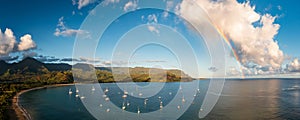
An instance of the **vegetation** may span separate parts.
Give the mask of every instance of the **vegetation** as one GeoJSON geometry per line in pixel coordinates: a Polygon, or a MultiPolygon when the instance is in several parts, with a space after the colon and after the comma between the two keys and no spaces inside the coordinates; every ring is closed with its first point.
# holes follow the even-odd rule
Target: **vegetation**
{"type": "Polygon", "coordinates": [[[97,78],[97,80],[92,82],[106,83],[117,82],[127,82],[131,81],[136,82],[162,82],[185,81],[190,81],[193,79],[179,70],[173,70],[153,69],[140,67],[134,68],[113,68],[114,72],[109,68],[95,68],[94,66],[87,64],[77,64],[73,66],[73,73],[71,71],[72,66],[65,64],[45,64],[38,61],[32,58],[27,58],[18,63],[9,64],[2,61],[0,61],[0,120],[5,119],[9,119],[6,113],[9,108],[11,107],[12,101],[11,101],[14,95],[22,90],[24,90],[36,87],[40,87],[46,85],[61,84],[74,83],[73,74],[77,81],[80,80],[75,82],[84,82],[86,81],[91,82],[91,78],[97,78]]]}
{"type": "Polygon", "coordinates": [[[75,82],[95,82],[90,80],[97,77],[97,82],[102,83],[123,82],[173,82],[188,81],[192,81],[193,79],[179,70],[169,70],[144,68],[139,67],[137,68],[123,68],[117,69],[113,72],[105,70],[100,70],[96,69],[96,77],[94,71],[85,69],[85,70],[77,68],[74,68],[74,76],[78,81],[75,82]]]}
{"type": "Polygon", "coordinates": [[[31,88],[40,87],[46,85],[58,84],[73,83],[73,80],[71,71],[66,71],[60,72],[62,71],[52,72],[48,72],[44,74],[24,73],[25,74],[17,73],[13,73],[9,74],[9,71],[1,76],[0,77],[1,84],[0,85],[0,120],[4,120],[9,119],[9,117],[7,113],[7,110],[11,108],[12,101],[11,101],[14,95],[22,90],[30,89],[31,88]]]}
{"type": "Polygon", "coordinates": [[[12,98],[13,94],[11,93],[2,93],[4,92],[0,93],[0,120],[4,120],[8,118],[9,117],[5,116],[6,109],[7,110],[10,106],[10,101],[8,101],[12,98]]]}

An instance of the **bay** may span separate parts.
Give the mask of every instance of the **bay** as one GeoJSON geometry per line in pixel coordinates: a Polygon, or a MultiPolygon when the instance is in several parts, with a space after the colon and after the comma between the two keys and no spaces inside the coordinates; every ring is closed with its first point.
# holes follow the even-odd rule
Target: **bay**
{"type": "MultiPolygon", "coordinates": [[[[300,80],[294,79],[250,79],[248,80],[226,80],[223,91],[218,102],[213,109],[204,119],[277,119],[279,120],[284,119],[295,120],[300,118],[300,80]]],[[[96,119],[90,114],[81,101],[81,98],[75,96],[76,87],[73,85],[71,86],[55,87],[30,91],[25,93],[20,96],[19,104],[27,111],[34,120],[54,120],[61,119],[84,120],[82,119],[91,120],[96,119]],[[70,95],[68,93],[70,89],[74,92],[70,95]]],[[[146,113],[156,111],[160,109],[160,101],[163,101],[162,106],[165,107],[174,101],[175,93],[176,95],[180,88],[188,91],[195,91],[189,94],[195,94],[195,98],[184,98],[188,101],[192,101],[192,103],[179,119],[197,120],[201,105],[210,81],[208,80],[201,80],[197,81],[182,83],[177,82],[165,83],[152,83],[156,86],[160,86],[160,84],[164,84],[165,87],[147,101],[147,105],[144,105],[145,98],[139,99],[130,95],[138,93],[132,93],[128,89],[128,96],[125,101],[122,97],[123,93],[115,83],[101,83],[101,88],[105,91],[106,87],[110,90],[105,94],[109,97],[111,102],[122,110],[122,106],[126,106],[125,110],[132,113],[137,113],[137,109],[142,113],[146,113]],[[199,94],[193,89],[186,86],[197,84],[199,83],[199,94]],[[184,84],[185,87],[181,88],[181,84],[184,84]],[[155,99],[161,97],[161,100],[155,99]],[[127,106],[127,102],[131,104],[127,106]]],[[[181,109],[176,106],[172,106],[175,108],[168,111],[170,113],[176,113],[181,109]]],[[[127,119],[118,116],[116,113],[112,118],[119,119],[127,119]]],[[[146,86],[150,83],[136,83],[140,86],[146,86]]],[[[169,119],[168,115],[164,118],[164,111],[160,117],[162,119],[169,119]]],[[[107,108],[101,108],[100,104],[94,106],[98,108],[107,110],[107,108]]],[[[152,87],[153,91],[160,88],[152,87]]],[[[103,102],[102,105],[107,104],[103,102]]],[[[126,83],[123,83],[126,87],[126,83]]]]}

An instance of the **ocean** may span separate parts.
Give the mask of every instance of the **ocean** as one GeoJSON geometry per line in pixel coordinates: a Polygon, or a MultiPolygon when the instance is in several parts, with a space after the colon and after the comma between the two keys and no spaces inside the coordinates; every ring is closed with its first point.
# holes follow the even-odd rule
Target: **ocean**
{"type": "MultiPolygon", "coordinates": [[[[20,96],[19,103],[29,114],[33,120],[55,120],[59,119],[74,120],[80,120],[109,119],[151,119],[168,119],[195,120],[199,119],[198,114],[207,90],[210,80],[194,80],[196,81],[182,83],[178,82],[162,83],[136,83],[138,87],[127,83],[101,83],[99,87],[104,91],[107,89],[105,96],[97,92],[98,88],[97,85],[90,85],[86,91],[82,90],[76,93],[76,86],[72,85],[70,86],[54,87],[30,91],[25,93],[20,96]],[[89,101],[97,101],[87,109],[84,104],[92,103],[89,101]],[[194,86],[195,84],[199,86],[198,90],[188,86],[194,86]],[[118,88],[125,86],[125,92],[118,88]],[[143,115],[150,115],[144,118],[143,115]],[[98,100],[97,98],[101,99],[103,96],[103,100],[98,100]],[[68,93],[72,90],[72,94],[68,93]],[[76,97],[77,94],[81,95],[76,97]],[[180,99],[178,100],[178,95],[180,99]]],[[[227,120],[254,119],[295,120],[300,119],[300,79],[250,79],[248,80],[226,80],[224,86],[222,93],[218,101],[210,113],[203,119],[218,119],[227,120]]]]}

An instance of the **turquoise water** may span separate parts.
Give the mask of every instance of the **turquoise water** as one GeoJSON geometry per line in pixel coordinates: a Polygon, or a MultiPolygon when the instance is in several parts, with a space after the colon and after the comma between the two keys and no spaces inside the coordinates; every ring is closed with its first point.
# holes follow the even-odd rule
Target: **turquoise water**
{"type": "MultiPolygon", "coordinates": [[[[284,119],[295,120],[300,118],[300,80],[282,79],[254,79],[252,80],[226,80],[222,94],[218,102],[212,111],[203,119],[277,119],[279,120],[284,119]]],[[[59,119],[82,120],[82,119],[91,120],[95,119],[82,104],[80,97],[75,97],[75,86],[65,86],[63,87],[59,87],[36,90],[25,93],[20,96],[20,105],[25,108],[30,115],[35,120],[55,120],[59,119]],[[74,92],[70,96],[68,92],[70,88],[74,92]]],[[[103,89],[108,88],[109,90],[106,95],[110,98],[110,102],[120,109],[124,106],[126,106],[126,111],[132,113],[137,113],[138,109],[142,113],[147,113],[160,110],[160,101],[156,98],[161,97],[162,105],[164,107],[170,105],[174,100],[176,92],[180,89],[180,83],[166,83],[161,91],[160,91],[154,96],[148,98],[147,106],[143,103],[145,99],[139,99],[130,95],[133,94],[128,90],[129,94],[125,101],[122,97],[122,91],[113,83],[100,84],[103,89]],[[129,101],[130,105],[126,105],[129,101]]],[[[186,101],[192,101],[190,106],[187,105],[188,109],[184,113],[179,119],[187,119],[195,120],[199,119],[198,114],[205,92],[209,83],[209,80],[203,80],[187,83],[183,83],[189,86],[199,82],[200,92],[189,93],[195,95],[195,99],[193,99],[186,97],[186,101]]],[[[179,109],[175,106],[171,106],[173,109],[167,111],[175,114],[184,108],[179,109]]],[[[163,111],[163,108],[159,118],[164,119],[170,119],[163,111]]],[[[123,113],[115,113],[112,118],[119,119],[127,119],[117,116],[123,113]]],[[[103,107],[98,104],[94,108],[107,110],[108,109],[103,107]]],[[[137,83],[141,86],[146,86],[150,83],[137,83]]],[[[195,91],[188,87],[181,88],[190,91],[195,91]]],[[[156,83],[153,85],[157,86],[164,83],[156,83]]],[[[152,87],[153,91],[155,91],[156,87],[152,87]]],[[[106,102],[100,102],[105,106],[106,102]]]]}

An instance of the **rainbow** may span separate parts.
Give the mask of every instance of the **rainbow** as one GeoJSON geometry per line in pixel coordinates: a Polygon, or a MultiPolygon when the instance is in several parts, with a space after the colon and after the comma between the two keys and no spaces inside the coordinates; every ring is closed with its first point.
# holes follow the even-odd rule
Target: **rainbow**
{"type": "Polygon", "coordinates": [[[232,43],[230,43],[230,41],[221,28],[219,27],[211,21],[211,22],[215,27],[217,31],[222,37],[227,45],[228,45],[231,50],[231,52],[232,52],[235,59],[236,59],[240,69],[241,73],[241,78],[244,79],[245,77],[245,75],[242,69],[242,66],[240,62],[240,59],[236,50],[232,47],[232,43]]]}

